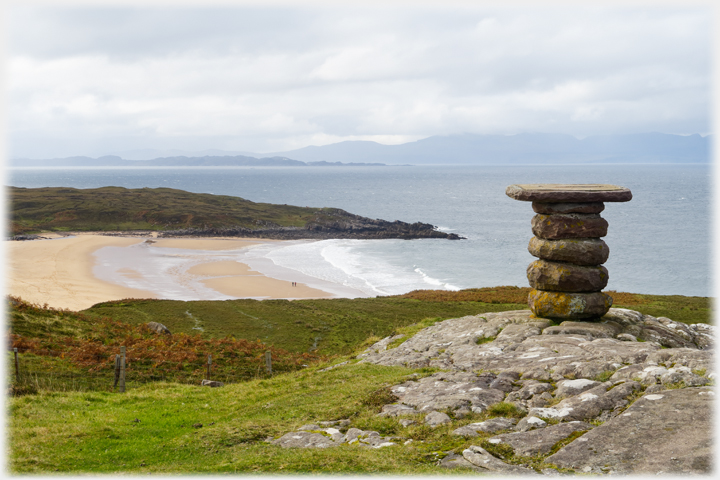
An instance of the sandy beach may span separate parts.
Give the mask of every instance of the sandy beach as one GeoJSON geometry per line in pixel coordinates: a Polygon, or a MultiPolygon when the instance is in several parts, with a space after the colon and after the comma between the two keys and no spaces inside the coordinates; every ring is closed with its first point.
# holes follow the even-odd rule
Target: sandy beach
{"type": "MultiPolygon", "coordinates": [[[[47,304],[52,307],[74,310],[82,310],[100,302],[128,298],[167,298],[160,292],[147,289],[130,288],[121,284],[133,280],[145,280],[144,285],[153,285],[139,269],[130,266],[116,270],[116,282],[98,278],[93,270],[97,263],[95,252],[106,247],[126,248],[142,246],[147,248],[189,250],[201,252],[234,251],[274,240],[222,238],[171,238],[167,239],[109,236],[90,234],[80,234],[75,236],[31,241],[7,241],[6,293],[40,305],[47,304]]],[[[177,274],[179,283],[194,281],[226,298],[324,298],[333,297],[330,293],[299,283],[295,286],[290,282],[265,276],[240,262],[224,260],[201,263],[177,274]]]]}

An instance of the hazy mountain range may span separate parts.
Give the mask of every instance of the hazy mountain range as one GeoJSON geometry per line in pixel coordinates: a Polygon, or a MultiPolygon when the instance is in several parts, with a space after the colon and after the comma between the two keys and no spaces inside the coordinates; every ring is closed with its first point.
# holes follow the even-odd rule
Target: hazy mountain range
{"type": "Polygon", "coordinates": [[[83,156],[49,159],[31,159],[19,158],[11,159],[10,166],[41,167],[58,167],[63,166],[86,167],[98,166],[121,167],[161,167],[174,166],[178,167],[213,166],[300,166],[304,167],[341,166],[385,166],[380,163],[347,163],[320,161],[312,162],[305,162],[280,156],[259,158],[239,155],[208,156],[180,156],[157,158],[150,160],[128,160],[115,155],[108,155],[97,158],[83,156]]]}
{"type": "Polygon", "coordinates": [[[710,161],[710,136],[704,137],[697,134],[688,136],[654,133],[623,135],[592,136],[581,140],[570,135],[525,133],[511,136],[468,134],[432,137],[399,145],[386,145],[365,141],[348,141],[319,147],[310,146],[295,150],[272,154],[300,160],[328,160],[344,162],[357,161],[374,161],[392,164],[475,164],[604,163],[705,163],[710,161]]]}
{"type": "Polygon", "coordinates": [[[465,134],[431,137],[398,145],[385,145],[369,141],[348,141],[322,146],[310,146],[295,150],[260,154],[231,152],[219,150],[207,150],[200,152],[146,150],[124,151],[125,157],[110,155],[94,159],[87,157],[72,157],[61,159],[33,160],[16,158],[11,160],[11,166],[251,166],[316,166],[348,164],[380,165],[417,164],[471,164],[486,165],[609,163],[707,163],[711,161],[710,146],[711,136],[691,135],[686,136],[657,133],[594,136],[578,139],[570,135],[535,133],[524,133],[515,135],[489,135],[465,134]],[[140,160],[158,153],[173,153],[173,155],[140,160]]]}

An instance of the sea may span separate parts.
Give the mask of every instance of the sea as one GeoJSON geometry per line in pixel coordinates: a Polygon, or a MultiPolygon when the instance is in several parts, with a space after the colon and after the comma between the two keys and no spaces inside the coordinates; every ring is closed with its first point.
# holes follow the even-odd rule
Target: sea
{"type": "MultiPolygon", "coordinates": [[[[610,224],[605,240],[611,251],[606,265],[610,278],[606,290],[663,295],[712,296],[712,176],[710,165],[593,165],[493,166],[274,167],[16,168],[7,169],[6,184],[19,187],[53,187],[95,188],[105,186],[119,186],[128,188],[167,187],[193,192],[235,196],[258,202],[316,207],[337,207],[358,215],[392,221],[432,223],[441,231],[457,233],[467,239],[454,241],[442,239],[397,240],[334,240],[273,242],[248,249],[241,254],[222,251],[223,259],[235,258],[266,274],[284,280],[297,279],[340,296],[352,297],[394,295],[420,289],[454,290],[507,285],[527,286],[526,268],[534,259],[526,249],[532,235],[530,221],[534,214],[530,203],[513,200],[504,194],[508,185],[530,183],[593,183],[621,185],[632,190],[633,200],[625,203],[607,203],[602,215],[610,224]]],[[[172,298],[188,300],[204,298],[202,293],[179,292],[167,295],[172,298]]]]}

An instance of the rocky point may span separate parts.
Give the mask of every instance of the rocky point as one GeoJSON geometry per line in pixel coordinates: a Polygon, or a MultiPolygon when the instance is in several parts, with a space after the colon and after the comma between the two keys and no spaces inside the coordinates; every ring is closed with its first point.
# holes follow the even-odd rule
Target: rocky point
{"type": "MultiPolygon", "coordinates": [[[[439,372],[390,387],[397,401],[382,407],[381,416],[394,418],[402,428],[412,424],[450,425],[451,434],[468,438],[473,444],[461,451],[446,451],[438,462],[440,467],[461,468],[496,474],[530,475],[567,473],[620,474],[709,474],[712,467],[712,411],[715,375],[712,349],[715,327],[704,324],[689,325],[624,309],[612,308],[598,322],[559,321],[537,318],[528,310],[481,314],[442,321],[407,338],[400,336],[386,337],[357,357],[360,362],[410,367],[436,367],[439,372]],[[499,414],[478,423],[472,417],[494,411],[498,405],[511,404],[520,418],[506,418],[499,414]]],[[[283,447],[326,448],[353,442],[372,448],[396,448],[410,441],[401,434],[391,438],[353,428],[351,419],[307,426],[271,441],[283,447]]],[[[352,368],[351,361],[335,368],[352,368]]]]}

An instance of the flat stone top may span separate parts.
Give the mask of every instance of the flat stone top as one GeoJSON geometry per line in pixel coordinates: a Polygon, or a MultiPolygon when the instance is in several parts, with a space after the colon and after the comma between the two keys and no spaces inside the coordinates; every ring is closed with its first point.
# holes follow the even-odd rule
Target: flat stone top
{"type": "Polygon", "coordinates": [[[632,194],[630,190],[624,187],[602,184],[516,184],[507,187],[506,192],[508,196],[517,200],[545,203],[556,203],[573,202],[577,203],[594,202],[625,202],[632,199],[632,194]]]}

